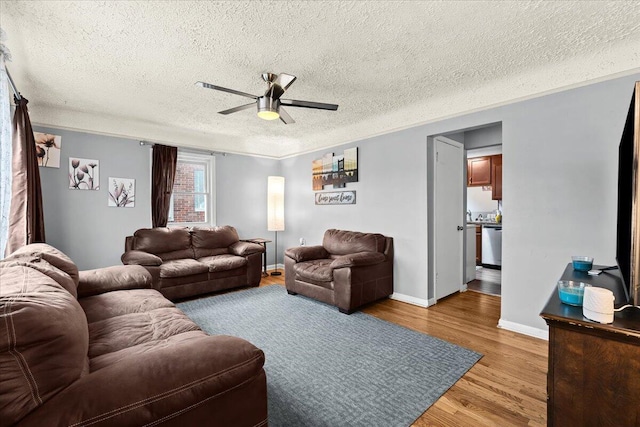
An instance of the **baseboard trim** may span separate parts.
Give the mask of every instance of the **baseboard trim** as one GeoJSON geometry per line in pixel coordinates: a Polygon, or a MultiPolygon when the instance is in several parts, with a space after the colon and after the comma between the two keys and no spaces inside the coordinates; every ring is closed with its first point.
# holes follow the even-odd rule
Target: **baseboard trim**
{"type": "Polygon", "coordinates": [[[525,325],[500,319],[498,323],[498,327],[504,329],[515,332],[541,339],[548,341],[549,337],[548,330],[541,329],[532,327],[525,325]]]}
{"type": "Polygon", "coordinates": [[[418,298],[407,295],[394,292],[394,293],[390,295],[390,298],[396,300],[414,305],[422,307],[428,307],[434,304],[436,301],[418,298]]]}
{"type": "Polygon", "coordinates": [[[271,264],[266,266],[268,271],[277,269],[279,270],[283,270],[284,272],[284,265],[282,264],[271,264]]]}

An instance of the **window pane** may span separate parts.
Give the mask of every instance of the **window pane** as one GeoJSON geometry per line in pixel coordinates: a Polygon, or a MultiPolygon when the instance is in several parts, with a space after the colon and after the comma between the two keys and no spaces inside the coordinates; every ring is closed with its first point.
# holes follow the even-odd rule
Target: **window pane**
{"type": "Polygon", "coordinates": [[[205,172],[206,166],[204,163],[192,162],[178,161],[176,168],[176,175],[174,183],[173,191],[180,193],[205,192],[205,172]],[[196,189],[196,180],[198,180],[197,185],[201,186],[200,189],[196,189]]]}
{"type": "Polygon", "coordinates": [[[179,153],[171,202],[169,224],[182,224],[208,223],[212,220],[211,205],[211,181],[213,160],[210,156],[191,154],[183,155],[179,153]]]}
{"type": "MultiPolygon", "coordinates": [[[[204,169],[194,169],[194,192],[202,193],[205,192],[205,173],[204,169]]],[[[195,196],[195,210],[199,212],[205,211],[205,195],[201,194],[195,196]]]]}
{"type": "Polygon", "coordinates": [[[173,193],[170,199],[170,204],[168,216],[168,222],[175,222],[174,219],[174,208],[173,210],[174,202],[174,198],[173,193]]]}
{"type": "Polygon", "coordinates": [[[180,223],[201,223],[207,221],[206,210],[206,195],[180,194],[173,194],[173,222],[180,223]],[[196,198],[202,198],[202,209],[200,210],[196,208],[197,205],[196,198]]]}

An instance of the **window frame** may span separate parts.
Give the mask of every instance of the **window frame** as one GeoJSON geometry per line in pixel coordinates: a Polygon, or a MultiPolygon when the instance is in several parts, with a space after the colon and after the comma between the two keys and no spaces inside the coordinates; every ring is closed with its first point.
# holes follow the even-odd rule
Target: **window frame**
{"type": "MultiPolygon", "coordinates": [[[[215,193],[215,156],[209,154],[205,154],[189,152],[185,152],[178,150],[177,162],[192,163],[199,163],[205,165],[205,177],[204,182],[205,188],[204,192],[172,192],[169,213],[169,220],[166,226],[178,227],[182,226],[186,227],[201,226],[216,226],[216,217],[214,207],[215,193]],[[195,201],[195,195],[204,195],[207,201],[205,204],[205,222],[172,222],[174,194],[189,195],[193,195],[195,201]]],[[[202,212],[196,209],[194,203],[194,212],[202,212]]]]}

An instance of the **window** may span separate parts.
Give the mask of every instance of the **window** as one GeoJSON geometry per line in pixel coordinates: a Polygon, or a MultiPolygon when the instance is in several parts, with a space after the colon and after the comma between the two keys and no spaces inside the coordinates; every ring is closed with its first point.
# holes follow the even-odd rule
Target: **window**
{"type": "Polygon", "coordinates": [[[176,169],[176,173],[170,207],[168,225],[185,224],[214,224],[214,219],[212,214],[213,174],[214,157],[209,155],[185,154],[179,152],[176,169]]]}
{"type": "Polygon", "coordinates": [[[200,193],[205,193],[205,173],[204,169],[196,169],[193,171],[194,175],[194,183],[195,203],[195,212],[205,212],[205,198],[204,194],[197,194],[200,193]]]}

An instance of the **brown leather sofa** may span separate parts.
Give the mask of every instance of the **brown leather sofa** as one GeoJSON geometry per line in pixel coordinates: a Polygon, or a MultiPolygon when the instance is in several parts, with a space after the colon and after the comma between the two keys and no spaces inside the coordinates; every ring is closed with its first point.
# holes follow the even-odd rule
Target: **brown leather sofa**
{"type": "Polygon", "coordinates": [[[151,277],[144,268],[137,266],[119,266],[80,272],[66,255],[46,244],[27,245],[0,262],[0,415],[0,426],[143,426],[267,426],[267,396],[263,352],[245,340],[228,336],[208,336],[178,309],[151,286],[151,277]]]}
{"type": "Polygon", "coordinates": [[[367,233],[330,229],[325,232],[321,246],[303,246],[290,248],[285,251],[285,284],[289,294],[300,294],[338,307],[340,312],[349,314],[365,304],[388,296],[393,293],[393,239],[376,233],[367,233]]]}
{"type": "Polygon", "coordinates": [[[166,297],[172,300],[233,288],[247,286],[258,286],[261,279],[263,245],[240,241],[236,229],[230,225],[218,227],[166,228],[139,229],[131,236],[126,236],[125,251],[121,258],[124,265],[141,265],[149,271],[153,278],[153,287],[161,292],[166,297]]]}

